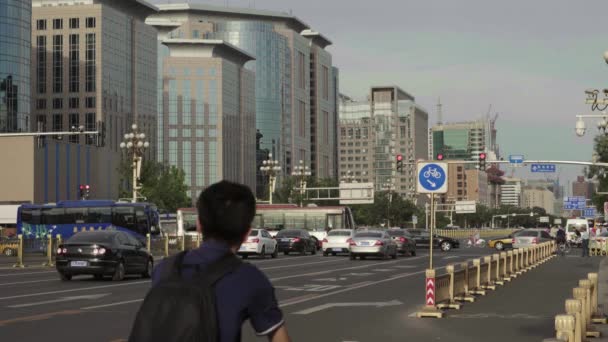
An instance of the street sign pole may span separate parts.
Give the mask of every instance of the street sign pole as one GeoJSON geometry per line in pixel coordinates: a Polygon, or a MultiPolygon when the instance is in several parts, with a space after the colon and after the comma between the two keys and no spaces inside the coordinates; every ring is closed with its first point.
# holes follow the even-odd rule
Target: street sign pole
{"type": "Polygon", "coordinates": [[[430,193],[431,199],[431,212],[430,237],[430,241],[429,246],[430,244],[429,265],[429,269],[433,269],[433,252],[434,238],[435,216],[435,198],[434,193],[430,193]]]}

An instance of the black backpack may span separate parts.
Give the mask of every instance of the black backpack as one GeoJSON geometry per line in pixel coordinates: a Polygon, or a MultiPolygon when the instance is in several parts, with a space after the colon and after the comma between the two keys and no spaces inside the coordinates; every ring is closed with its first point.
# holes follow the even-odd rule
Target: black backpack
{"type": "Polygon", "coordinates": [[[166,261],[162,271],[160,283],[149,291],[144,300],[137,315],[129,337],[129,342],[178,342],[217,342],[219,338],[216,311],[214,286],[217,281],[227,274],[237,269],[243,263],[235,254],[229,253],[216,262],[211,264],[201,272],[196,272],[190,280],[182,279],[181,275],[183,267],[193,266],[199,271],[199,265],[182,265],[186,250],[166,261]]]}

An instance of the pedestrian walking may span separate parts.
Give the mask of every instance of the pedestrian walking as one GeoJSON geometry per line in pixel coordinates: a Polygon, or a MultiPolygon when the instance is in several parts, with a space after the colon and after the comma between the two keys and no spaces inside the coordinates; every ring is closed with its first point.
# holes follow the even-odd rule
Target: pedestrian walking
{"type": "Polygon", "coordinates": [[[589,240],[590,236],[588,228],[582,227],[580,233],[581,238],[582,242],[582,257],[589,257],[589,240]]]}
{"type": "Polygon", "coordinates": [[[128,342],[168,342],[172,341],[221,342],[241,341],[241,329],[244,322],[248,319],[258,336],[267,336],[270,342],[290,342],[282,313],[279,308],[274,289],[266,275],[253,265],[241,261],[235,254],[243,241],[247,239],[255,213],[255,198],[250,189],[244,185],[223,181],[210,186],[201,193],[197,203],[197,230],[206,238],[198,249],[183,252],[173,257],[165,259],[154,269],[151,289],[144,300],[136,318],[128,342]]]}

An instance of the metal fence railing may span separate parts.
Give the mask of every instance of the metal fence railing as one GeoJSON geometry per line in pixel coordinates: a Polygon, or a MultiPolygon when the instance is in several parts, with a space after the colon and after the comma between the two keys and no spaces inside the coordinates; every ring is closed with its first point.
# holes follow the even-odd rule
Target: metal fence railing
{"type": "Polygon", "coordinates": [[[478,233],[480,238],[494,238],[498,237],[507,236],[511,234],[517,230],[515,229],[460,229],[456,230],[448,229],[438,229],[437,232],[438,235],[452,238],[457,239],[467,239],[474,235],[478,233]]]}

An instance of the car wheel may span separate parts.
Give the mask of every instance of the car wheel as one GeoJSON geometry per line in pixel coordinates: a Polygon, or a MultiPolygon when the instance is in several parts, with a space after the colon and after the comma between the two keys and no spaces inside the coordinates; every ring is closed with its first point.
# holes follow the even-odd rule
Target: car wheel
{"type": "Polygon", "coordinates": [[[358,257],[362,260],[365,260],[366,258],[366,256],[364,255],[362,255],[358,257]]]}
{"type": "Polygon", "coordinates": [[[247,259],[248,257],[248,255],[247,254],[243,254],[242,257],[242,259],[247,259]]]}
{"type": "Polygon", "coordinates": [[[271,253],[271,258],[277,258],[278,256],[278,246],[275,246],[275,248],[272,254],[271,253]]]}
{"type": "Polygon", "coordinates": [[[101,274],[95,274],[94,277],[95,280],[103,280],[104,276],[101,274]]]}
{"type": "Polygon", "coordinates": [[[410,255],[412,256],[416,256],[416,252],[415,249],[413,250],[411,250],[410,255]]]}
{"type": "Polygon", "coordinates": [[[63,281],[70,281],[72,279],[72,275],[71,274],[59,273],[60,275],[60,279],[63,281]]]}
{"type": "Polygon", "coordinates": [[[122,281],[124,278],[125,274],[125,270],[124,263],[121,261],[120,261],[117,266],[112,278],[113,281],[122,281]]]}
{"type": "Polygon", "coordinates": [[[266,251],[265,250],[265,246],[263,246],[261,251],[260,256],[263,258],[265,258],[266,251]]]}
{"type": "Polygon", "coordinates": [[[396,250],[395,251],[391,256],[392,259],[397,259],[397,254],[398,254],[396,250]]]}
{"type": "Polygon", "coordinates": [[[142,274],[142,278],[146,278],[146,279],[151,277],[153,270],[153,262],[152,260],[148,260],[146,267],[146,268],[142,274]]]}
{"type": "Polygon", "coordinates": [[[450,242],[448,241],[442,241],[440,245],[440,249],[445,252],[451,250],[452,246],[450,242]]]}
{"type": "Polygon", "coordinates": [[[14,255],[13,252],[14,251],[10,248],[6,248],[3,252],[4,255],[8,257],[10,257],[14,255]]]}
{"type": "Polygon", "coordinates": [[[325,251],[321,254],[325,257],[326,257],[330,254],[329,253],[325,251]]]}
{"type": "Polygon", "coordinates": [[[351,253],[349,257],[350,257],[350,260],[356,260],[356,255],[351,253]]]}
{"type": "Polygon", "coordinates": [[[312,249],[311,252],[312,255],[316,255],[317,251],[317,245],[315,244],[312,249]]]}
{"type": "Polygon", "coordinates": [[[504,249],[504,246],[502,242],[497,242],[495,245],[495,249],[501,251],[504,249]]]}
{"type": "Polygon", "coordinates": [[[285,250],[284,255],[288,256],[286,255],[289,255],[289,253],[290,252],[286,251],[285,250]]]}
{"type": "Polygon", "coordinates": [[[337,254],[338,253],[332,252],[332,256],[336,256],[337,254]]]}

